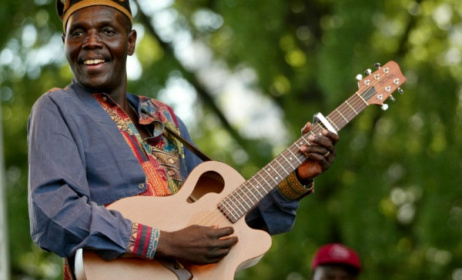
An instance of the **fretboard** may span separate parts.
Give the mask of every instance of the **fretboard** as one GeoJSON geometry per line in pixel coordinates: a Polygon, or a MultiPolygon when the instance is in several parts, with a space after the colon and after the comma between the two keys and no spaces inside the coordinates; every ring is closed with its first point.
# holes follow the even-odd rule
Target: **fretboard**
{"type": "MultiPolygon", "coordinates": [[[[262,169],[238,188],[231,193],[220,202],[217,207],[226,217],[230,221],[234,223],[244,216],[251,210],[269,193],[291,173],[295,171],[307,158],[300,152],[301,145],[311,145],[307,139],[310,134],[317,135],[325,128],[323,124],[319,122],[313,128],[310,132],[304,135],[270,162],[262,169]]],[[[355,93],[326,117],[328,121],[335,130],[339,131],[363,110],[368,106],[367,102],[357,93],[355,93]]],[[[374,88],[370,87],[362,96],[375,93],[374,88]]]]}

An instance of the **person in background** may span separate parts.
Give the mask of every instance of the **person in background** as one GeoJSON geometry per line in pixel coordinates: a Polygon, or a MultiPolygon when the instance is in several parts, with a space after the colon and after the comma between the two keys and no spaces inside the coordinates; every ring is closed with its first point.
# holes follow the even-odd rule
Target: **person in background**
{"type": "Polygon", "coordinates": [[[315,254],[311,264],[311,269],[312,273],[311,280],[357,280],[361,271],[361,265],[359,256],[355,251],[341,244],[334,243],[325,245],[319,248],[315,254]]]}

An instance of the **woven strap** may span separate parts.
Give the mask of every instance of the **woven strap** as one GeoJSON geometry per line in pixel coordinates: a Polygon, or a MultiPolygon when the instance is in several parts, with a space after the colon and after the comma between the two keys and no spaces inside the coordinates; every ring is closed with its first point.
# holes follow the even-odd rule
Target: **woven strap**
{"type": "Polygon", "coordinates": [[[212,159],[210,158],[201,151],[191,143],[185,139],[177,133],[168,127],[166,125],[165,128],[168,132],[174,136],[184,145],[192,152],[197,156],[204,161],[211,161],[212,159]]]}

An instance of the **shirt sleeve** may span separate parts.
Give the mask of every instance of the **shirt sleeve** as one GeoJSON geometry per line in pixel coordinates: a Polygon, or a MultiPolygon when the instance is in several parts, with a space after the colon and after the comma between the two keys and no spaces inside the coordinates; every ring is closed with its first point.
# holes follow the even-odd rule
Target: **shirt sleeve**
{"type": "Polygon", "coordinates": [[[127,250],[126,256],[134,256],[146,259],[154,259],[160,235],[160,230],[149,226],[137,223],[133,223],[133,225],[127,250]]]}
{"type": "Polygon", "coordinates": [[[304,197],[314,192],[314,181],[306,185],[301,184],[295,172],[292,172],[289,176],[282,181],[277,187],[278,191],[286,198],[290,200],[299,200],[304,197]]]}
{"type": "Polygon", "coordinates": [[[119,212],[109,210],[102,205],[98,205],[90,199],[89,185],[86,174],[85,153],[79,146],[80,137],[70,127],[78,125],[73,123],[72,118],[64,117],[65,108],[59,108],[49,94],[45,94],[37,101],[32,110],[28,125],[29,171],[29,209],[31,237],[36,244],[47,251],[51,251],[63,257],[71,257],[78,248],[91,248],[104,259],[113,259],[125,253],[132,228],[132,222],[122,217],[119,212]]]}

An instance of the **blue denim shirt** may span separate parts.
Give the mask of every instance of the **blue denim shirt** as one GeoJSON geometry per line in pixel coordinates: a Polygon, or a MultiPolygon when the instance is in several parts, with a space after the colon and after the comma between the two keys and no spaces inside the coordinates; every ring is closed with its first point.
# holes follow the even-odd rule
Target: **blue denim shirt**
{"type": "MultiPolygon", "coordinates": [[[[119,212],[106,209],[104,205],[125,197],[134,196],[145,190],[145,175],[140,165],[115,124],[89,91],[75,83],[66,88],[50,91],[39,98],[33,107],[28,125],[29,169],[29,213],[32,239],[40,247],[64,257],[71,257],[78,248],[92,248],[106,259],[112,259],[126,252],[133,221],[124,218],[119,212]]],[[[263,228],[271,234],[282,233],[291,229],[295,220],[295,211],[298,207],[298,201],[287,200],[275,189],[261,201],[257,208],[246,216],[246,220],[249,225],[256,228],[263,228]]],[[[185,155],[180,164],[181,173],[184,179],[200,161],[192,152],[185,148],[185,155]]],[[[178,118],[181,135],[190,141],[187,130],[182,121],[178,118]]],[[[128,101],[137,108],[139,104],[137,95],[127,94],[128,101]]]]}

